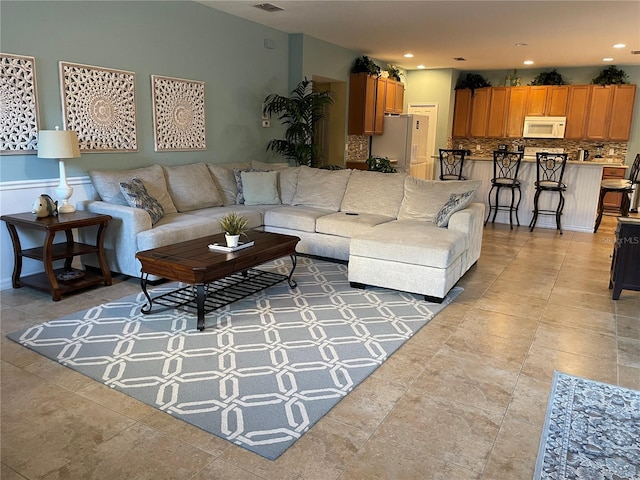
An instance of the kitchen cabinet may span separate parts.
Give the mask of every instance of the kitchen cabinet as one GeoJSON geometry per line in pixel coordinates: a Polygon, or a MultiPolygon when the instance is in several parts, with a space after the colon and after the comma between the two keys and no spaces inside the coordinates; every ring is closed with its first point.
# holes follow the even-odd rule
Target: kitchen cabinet
{"type": "MultiPolygon", "coordinates": [[[[395,114],[399,114],[403,113],[404,99],[404,84],[401,82],[386,78],[382,78],[378,81],[385,85],[384,92],[384,113],[395,114]]],[[[381,87],[378,91],[382,91],[381,87]]]]}
{"type": "Polygon", "coordinates": [[[631,129],[634,104],[636,92],[636,85],[617,85],[614,90],[612,102],[611,113],[609,125],[608,136],[608,140],[628,141],[631,129]]]}
{"type": "Polygon", "coordinates": [[[587,111],[587,122],[585,134],[585,138],[591,140],[605,140],[608,136],[608,128],[610,120],[611,107],[614,91],[614,86],[610,85],[604,86],[594,85],[590,87],[591,93],[589,105],[587,111]]]}
{"type": "Polygon", "coordinates": [[[569,86],[532,86],[528,87],[529,91],[526,116],[566,116],[569,86]]]}
{"type": "Polygon", "coordinates": [[[568,102],[566,116],[567,118],[565,132],[565,139],[581,139],[584,137],[587,120],[587,110],[589,103],[591,88],[587,85],[581,85],[579,86],[571,86],[569,89],[568,102]]]}
{"type": "Polygon", "coordinates": [[[523,127],[529,93],[529,87],[511,87],[509,90],[509,103],[506,126],[506,137],[517,138],[521,138],[523,133],[523,127]]]}
{"type": "Polygon", "coordinates": [[[471,116],[471,101],[472,97],[470,89],[456,89],[455,94],[454,113],[452,135],[454,137],[465,137],[468,135],[471,116]]]}
{"type": "MultiPolygon", "coordinates": [[[[349,111],[348,134],[353,135],[369,135],[382,134],[383,129],[384,109],[384,95],[378,95],[379,78],[364,73],[350,74],[349,111]]],[[[380,86],[384,86],[381,82],[380,86]]]]}
{"type": "Polygon", "coordinates": [[[486,136],[487,124],[490,103],[491,91],[491,87],[486,87],[484,88],[476,89],[471,101],[471,113],[469,131],[469,135],[472,137],[482,137],[486,136]]]}
{"type": "Polygon", "coordinates": [[[511,87],[493,87],[490,92],[489,110],[488,111],[486,133],[486,137],[496,137],[501,138],[505,136],[505,133],[509,102],[510,91],[511,87]]]}
{"type": "MultiPolygon", "coordinates": [[[[620,211],[622,199],[622,195],[627,195],[619,192],[608,192],[603,199],[603,205],[605,210],[612,210],[618,212],[620,211]]],[[[620,180],[625,178],[626,172],[626,167],[604,167],[602,178],[605,179],[613,179],[620,180]]]]}

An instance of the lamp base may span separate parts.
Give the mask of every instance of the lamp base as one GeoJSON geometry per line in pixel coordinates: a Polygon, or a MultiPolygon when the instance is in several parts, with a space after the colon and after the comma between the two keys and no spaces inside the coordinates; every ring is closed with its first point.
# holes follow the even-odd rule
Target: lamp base
{"type": "Polygon", "coordinates": [[[76,211],[75,207],[68,203],[71,197],[73,192],[73,188],[68,185],[67,181],[65,167],[63,159],[59,160],[59,164],[60,182],[58,186],[55,190],[57,196],[60,200],[62,204],[58,206],[58,213],[72,213],[76,211]]]}
{"type": "Polygon", "coordinates": [[[68,213],[72,213],[76,211],[75,207],[68,203],[68,200],[63,200],[63,204],[58,206],[58,213],[64,213],[62,214],[68,213]]]}

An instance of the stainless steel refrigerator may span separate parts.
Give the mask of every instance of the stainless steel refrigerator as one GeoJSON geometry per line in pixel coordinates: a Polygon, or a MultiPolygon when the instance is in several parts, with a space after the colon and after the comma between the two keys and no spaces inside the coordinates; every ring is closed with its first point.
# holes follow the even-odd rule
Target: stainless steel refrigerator
{"type": "Polygon", "coordinates": [[[416,178],[425,179],[434,179],[434,160],[427,154],[427,140],[429,124],[429,116],[405,114],[396,116],[385,116],[382,135],[372,136],[371,155],[389,158],[399,170],[405,171],[416,178]]]}

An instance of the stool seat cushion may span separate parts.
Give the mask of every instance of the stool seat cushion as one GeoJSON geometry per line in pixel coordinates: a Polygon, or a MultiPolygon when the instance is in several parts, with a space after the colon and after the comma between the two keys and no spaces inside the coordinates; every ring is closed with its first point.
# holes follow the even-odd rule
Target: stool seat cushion
{"type": "Polygon", "coordinates": [[[519,180],[515,180],[515,182],[512,178],[508,178],[498,177],[499,178],[494,178],[491,180],[493,184],[501,186],[520,186],[521,184],[519,180]]]}
{"type": "Polygon", "coordinates": [[[543,189],[551,190],[554,189],[566,189],[566,185],[563,183],[561,183],[553,181],[546,181],[544,180],[539,182],[535,182],[536,187],[543,189]]]}
{"type": "Polygon", "coordinates": [[[629,180],[621,179],[608,179],[601,182],[601,187],[608,189],[616,189],[623,190],[632,188],[632,184],[629,180]]]}
{"type": "Polygon", "coordinates": [[[426,266],[445,269],[455,262],[462,253],[467,250],[469,237],[462,232],[439,227],[434,223],[415,220],[398,220],[379,225],[365,233],[352,236],[350,247],[350,256],[356,256],[401,263],[426,266]],[[427,237],[429,242],[424,242],[427,237]]]}

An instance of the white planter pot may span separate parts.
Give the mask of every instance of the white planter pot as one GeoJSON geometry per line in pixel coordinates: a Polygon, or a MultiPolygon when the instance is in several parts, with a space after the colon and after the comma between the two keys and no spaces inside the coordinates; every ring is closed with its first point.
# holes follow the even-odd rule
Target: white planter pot
{"type": "Polygon", "coordinates": [[[232,248],[238,246],[240,235],[233,235],[225,234],[225,238],[226,240],[227,246],[232,248]]]}

